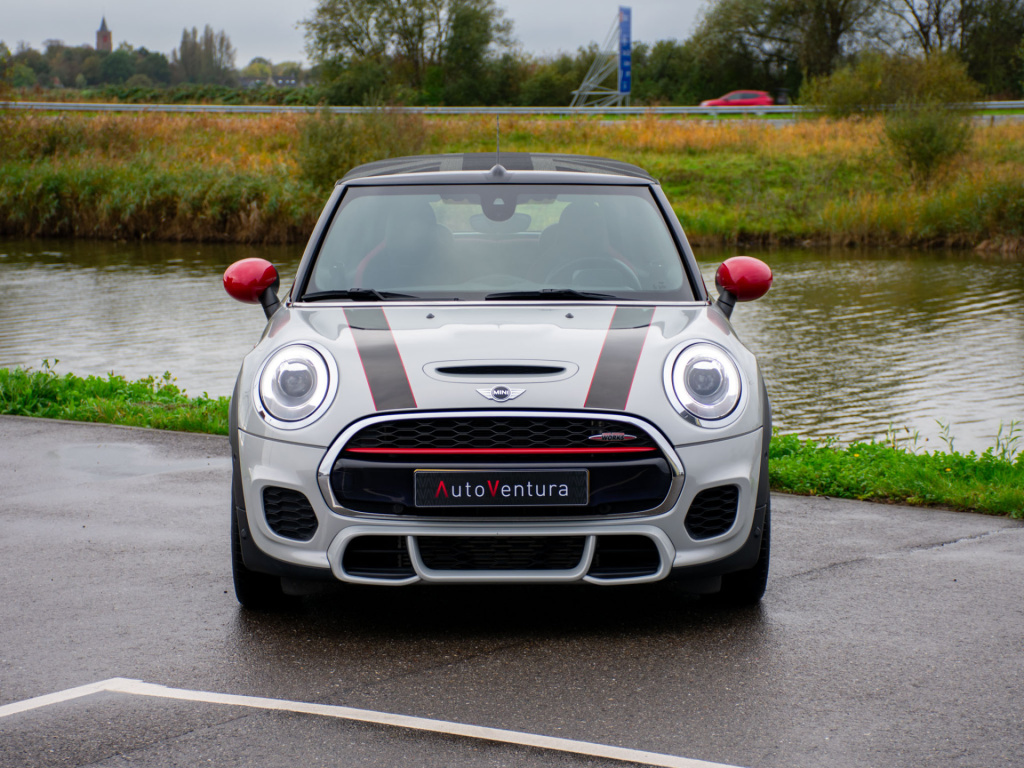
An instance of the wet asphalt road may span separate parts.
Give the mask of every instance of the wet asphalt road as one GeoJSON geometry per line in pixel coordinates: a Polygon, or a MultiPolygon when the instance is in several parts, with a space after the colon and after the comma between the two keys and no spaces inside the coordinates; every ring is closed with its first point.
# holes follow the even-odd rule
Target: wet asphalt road
{"type": "MultiPolygon", "coordinates": [[[[1024,527],[1008,519],[775,495],[772,572],[761,608],[714,612],[664,589],[596,588],[355,589],[305,600],[289,615],[254,615],[238,608],[231,587],[228,532],[229,460],[226,439],[0,416],[0,706],[118,676],[185,689],[326,703],[608,744],[740,766],[1024,766],[1024,527]]],[[[0,767],[25,766],[613,766],[609,760],[301,714],[104,692],[0,718],[0,767]]]]}

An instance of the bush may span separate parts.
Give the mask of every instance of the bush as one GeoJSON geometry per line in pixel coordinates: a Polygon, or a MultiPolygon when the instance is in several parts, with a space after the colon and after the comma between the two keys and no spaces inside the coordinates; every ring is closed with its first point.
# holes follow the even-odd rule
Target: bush
{"type": "Polygon", "coordinates": [[[325,108],[305,118],[300,129],[299,151],[297,160],[301,177],[317,186],[330,186],[352,168],[360,164],[387,158],[420,153],[426,141],[426,126],[422,116],[381,108],[364,114],[346,116],[334,114],[325,108]]]}
{"type": "Polygon", "coordinates": [[[947,165],[966,150],[972,131],[970,116],[949,108],[933,104],[919,105],[902,105],[885,116],[885,136],[896,158],[916,183],[927,183],[939,169],[947,165]]]}
{"type": "Polygon", "coordinates": [[[851,65],[841,67],[830,75],[810,80],[801,90],[801,101],[806,104],[821,107],[829,116],[840,117],[877,112],[899,104],[961,104],[976,101],[980,96],[980,86],[968,76],[966,66],[952,55],[934,54],[923,58],[899,54],[884,54],[876,52],[865,52],[851,65]]]}

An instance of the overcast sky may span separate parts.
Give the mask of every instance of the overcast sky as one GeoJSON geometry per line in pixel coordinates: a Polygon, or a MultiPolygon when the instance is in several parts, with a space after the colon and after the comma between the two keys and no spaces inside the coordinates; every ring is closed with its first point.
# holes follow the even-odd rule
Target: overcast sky
{"type": "MultiPolygon", "coordinates": [[[[123,42],[168,54],[179,45],[183,28],[211,26],[226,33],[237,51],[236,65],[243,67],[255,56],[264,56],[274,62],[305,59],[303,32],[297,23],[311,15],[317,0],[295,0],[288,2],[257,0],[177,0],[154,2],[143,0],[41,0],[34,2],[2,1],[3,11],[0,15],[0,38],[13,50],[20,40],[41,51],[43,40],[58,39],[69,45],[95,44],[95,33],[104,15],[116,46],[123,42]]],[[[515,24],[515,34],[524,50],[538,55],[573,51],[592,42],[603,43],[615,19],[619,3],[589,0],[497,0],[515,24]]],[[[626,4],[633,8],[633,40],[649,42],[672,38],[683,40],[689,36],[704,0],[634,0],[626,4]]]]}

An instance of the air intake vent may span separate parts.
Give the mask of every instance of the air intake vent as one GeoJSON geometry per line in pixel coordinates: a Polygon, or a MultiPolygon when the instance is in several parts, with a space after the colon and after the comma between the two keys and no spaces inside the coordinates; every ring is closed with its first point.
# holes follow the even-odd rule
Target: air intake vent
{"type": "Polygon", "coordinates": [[[582,558],[586,537],[582,536],[492,537],[465,536],[461,537],[419,536],[417,542],[424,564],[432,570],[568,570],[578,566],[582,558]]]}
{"type": "Polygon", "coordinates": [[[499,377],[522,376],[551,376],[564,373],[566,368],[559,366],[523,365],[484,365],[469,365],[447,366],[436,368],[437,373],[449,376],[468,376],[475,377],[488,376],[499,377]]]}
{"type": "Polygon", "coordinates": [[[693,539],[707,539],[726,533],[735,524],[737,513],[739,491],[737,486],[729,485],[706,489],[697,494],[690,507],[685,520],[686,530],[693,539]]]}
{"type": "Polygon", "coordinates": [[[659,570],[661,562],[660,554],[653,540],[646,536],[636,535],[603,535],[597,537],[597,543],[592,564],[587,575],[607,579],[636,577],[654,574],[659,570]]]}
{"type": "Polygon", "coordinates": [[[263,489],[263,499],[264,513],[269,527],[279,536],[300,541],[308,541],[312,539],[318,527],[318,522],[309,500],[300,492],[283,488],[268,486],[263,489]]]}
{"type": "Polygon", "coordinates": [[[352,576],[384,579],[404,579],[415,575],[404,536],[361,536],[356,538],[346,547],[342,563],[344,571],[352,576]]]}

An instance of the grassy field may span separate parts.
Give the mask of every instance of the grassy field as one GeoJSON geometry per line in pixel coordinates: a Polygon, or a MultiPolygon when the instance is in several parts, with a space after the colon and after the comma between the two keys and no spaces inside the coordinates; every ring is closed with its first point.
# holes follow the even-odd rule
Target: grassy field
{"type": "MultiPolygon", "coordinates": [[[[773,490],[791,493],[912,504],[1024,518],[1024,452],[1020,452],[1020,434],[1013,424],[994,447],[981,455],[951,452],[916,453],[897,446],[880,443],[859,443],[844,447],[818,444],[790,435],[775,435],[770,450],[770,479],[773,490]]],[[[81,378],[72,374],[58,375],[45,364],[42,370],[0,369],[0,413],[227,435],[228,398],[190,397],[176,386],[170,374],[131,382],[115,375],[81,378]]]]}
{"type": "MultiPolygon", "coordinates": [[[[976,129],[966,154],[927,185],[914,185],[886,147],[881,120],[803,120],[787,126],[748,122],[647,117],[627,120],[502,117],[502,151],[542,151],[603,155],[642,165],[660,179],[692,241],[699,244],[860,244],[974,247],[1024,255],[1024,123],[1006,122],[976,129]]],[[[54,116],[0,112],[0,235],[255,242],[296,242],[306,238],[330,190],[303,174],[304,132],[312,117],[297,115],[234,116],[150,114],[54,116]]],[[[405,117],[403,131],[415,133],[415,145],[427,152],[492,151],[496,130],[493,117],[405,117]]],[[[351,163],[379,158],[379,142],[332,164],[328,177],[340,177],[351,163]]],[[[342,130],[359,133],[358,123],[351,119],[342,130]]]]}

